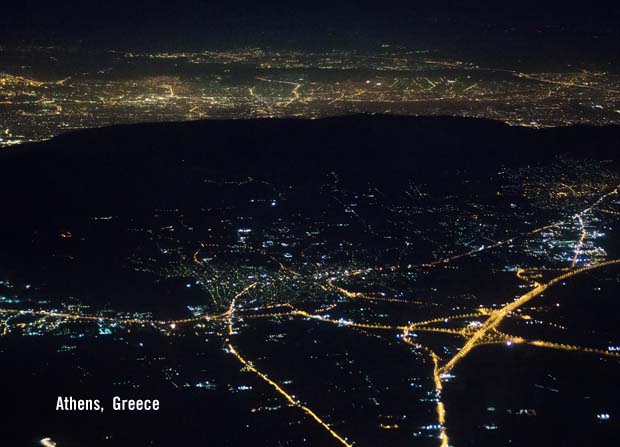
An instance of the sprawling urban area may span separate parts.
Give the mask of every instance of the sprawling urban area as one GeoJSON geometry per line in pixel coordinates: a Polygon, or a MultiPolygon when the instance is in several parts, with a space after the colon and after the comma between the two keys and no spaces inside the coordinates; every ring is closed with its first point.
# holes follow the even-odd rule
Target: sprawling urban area
{"type": "Polygon", "coordinates": [[[140,122],[193,120],[208,118],[229,119],[275,117],[313,118],[356,113],[371,113],[409,115],[433,115],[489,118],[520,126],[540,127],[579,124],[603,125],[620,123],[620,75],[609,67],[567,66],[548,71],[526,64],[484,66],[472,61],[449,58],[432,49],[411,49],[385,44],[372,51],[332,50],[320,52],[279,51],[256,48],[192,52],[99,51],[53,46],[44,47],[30,46],[0,47],[0,146],[44,140],[70,130],[140,122]]]}

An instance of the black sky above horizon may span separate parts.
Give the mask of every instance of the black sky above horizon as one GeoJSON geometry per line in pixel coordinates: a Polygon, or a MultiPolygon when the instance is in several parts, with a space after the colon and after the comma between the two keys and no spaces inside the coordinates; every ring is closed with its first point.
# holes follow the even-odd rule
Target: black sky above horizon
{"type": "Polygon", "coordinates": [[[569,2],[525,0],[511,3],[485,0],[390,1],[348,0],[287,2],[280,0],[260,1],[151,0],[123,1],[117,0],[67,1],[49,2],[38,0],[24,0],[3,5],[0,17],[0,37],[4,43],[73,44],[106,49],[113,48],[199,49],[207,47],[233,47],[266,46],[281,48],[339,49],[376,47],[382,43],[403,45],[416,48],[439,48],[454,52],[490,52],[500,57],[504,53],[519,53],[521,58],[557,56],[576,59],[592,57],[613,63],[620,50],[620,2],[600,1],[573,3],[569,2]]]}

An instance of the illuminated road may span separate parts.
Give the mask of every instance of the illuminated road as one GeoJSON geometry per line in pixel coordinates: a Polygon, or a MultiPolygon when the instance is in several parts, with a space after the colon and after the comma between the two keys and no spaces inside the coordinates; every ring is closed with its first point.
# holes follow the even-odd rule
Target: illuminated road
{"type": "Polygon", "coordinates": [[[507,305],[493,312],[478,331],[475,332],[457,354],[439,369],[440,374],[445,374],[450,372],[458,362],[464,358],[487,334],[491,330],[496,328],[506,316],[542,293],[550,287],[564,280],[585,272],[612,265],[620,265],[620,260],[613,260],[598,264],[572,270],[556,277],[544,284],[538,286],[507,305]]]}
{"type": "Polygon", "coordinates": [[[264,373],[260,371],[249,361],[241,355],[233,345],[230,339],[235,333],[233,325],[236,306],[236,301],[257,285],[254,283],[245,288],[234,297],[227,313],[228,331],[228,335],[226,342],[229,350],[245,368],[257,375],[261,379],[270,385],[276,392],[282,396],[293,406],[297,407],[309,416],[341,444],[347,447],[352,447],[353,444],[348,442],[345,438],[338,434],[311,409],[296,399],[283,389],[278,383],[271,379],[264,373]]]}

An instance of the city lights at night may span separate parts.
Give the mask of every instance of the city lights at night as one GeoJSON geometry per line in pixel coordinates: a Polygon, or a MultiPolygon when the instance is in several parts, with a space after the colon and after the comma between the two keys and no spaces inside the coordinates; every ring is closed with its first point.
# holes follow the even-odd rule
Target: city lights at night
{"type": "Polygon", "coordinates": [[[525,2],[509,13],[489,2],[289,4],[136,1],[50,4],[30,1],[8,6],[0,21],[0,183],[4,211],[0,231],[0,349],[3,407],[0,417],[0,443],[9,446],[170,446],[179,445],[353,447],[398,446],[460,447],[613,445],[620,436],[620,303],[620,69],[618,62],[620,7],[582,4],[578,11],[560,4],[525,2]]]}

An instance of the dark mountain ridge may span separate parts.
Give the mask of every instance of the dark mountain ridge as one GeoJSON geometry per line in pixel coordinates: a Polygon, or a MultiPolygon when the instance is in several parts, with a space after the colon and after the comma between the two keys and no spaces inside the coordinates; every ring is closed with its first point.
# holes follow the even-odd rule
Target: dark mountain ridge
{"type": "Polygon", "coordinates": [[[222,120],[124,125],[71,132],[42,143],[26,144],[3,151],[0,155],[0,186],[5,193],[4,206],[13,221],[49,218],[64,214],[83,214],[158,206],[193,206],[198,187],[207,177],[232,179],[257,178],[272,181],[302,184],[335,171],[352,181],[369,181],[374,178],[411,177],[425,178],[457,172],[464,169],[493,173],[501,165],[525,165],[547,161],[559,155],[607,160],[618,165],[620,158],[620,126],[592,127],[580,126],[540,129],[516,127],[489,120],[466,118],[358,115],[313,120],[295,119],[222,120]]]}

